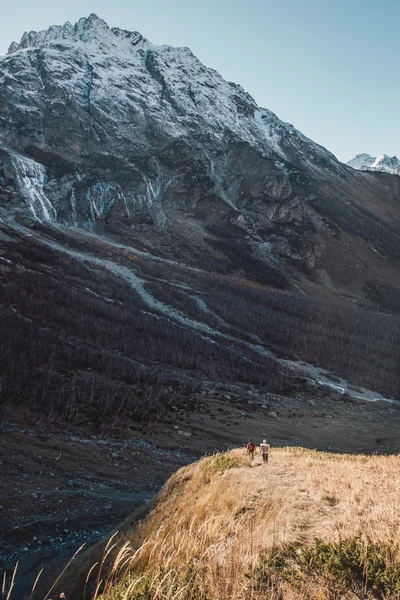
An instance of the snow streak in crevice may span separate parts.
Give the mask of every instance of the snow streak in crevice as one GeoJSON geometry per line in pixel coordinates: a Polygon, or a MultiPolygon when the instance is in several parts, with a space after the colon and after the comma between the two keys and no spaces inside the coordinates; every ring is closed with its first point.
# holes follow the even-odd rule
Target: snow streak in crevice
{"type": "MultiPolygon", "coordinates": [[[[87,252],[72,250],[43,237],[36,232],[29,231],[20,225],[12,224],[13,228],[29,237],[34,237],[43,244],[79,260],[103,267],[117,277],[124,279],[137,294],[150,310],[155,312],[177,326],[188,328],[208,341],[214,344],[218,343],[212,337],[228,342],[226,348],[238,355],[248,362],[262,369],[262,364],[258,364],[245,355],[237,348],[232,347],[229,343],[233,343],[246,348],[264,358],[270,359],[287,368],[293,373],[292,377],[303,377],[307,379],[313,384],[332,389],[341,394],[345,393],[352,397],[372,402],[383,401],[395,404],[400,404],[395,400],[386,398],[375,392],[364,388],[354,388],[348,381],[341,379],[335,384],[330,377],[330,373],[323,369],[310,364],[300,364],[292,361],[279,358],[260,343],[253,344],[239,338],[223,333],[200,321],[193,319],[171,306],[155,298],[146,287],[146,281],[137,276],[133,271],[124,266],[119,265],[109,260],[96,257],[87,252]]],[[[291,377],[288,373],[281,373],[286,377],[291,377]]]]}
{"type": "Polygon", "coordinates": [[[45,167],[31,159],[20,155],[12,154],[11,157],[16,174],[19,187],[22,194],[25,199],[34,218],[40,221],[52,221],[57,219],[57,214],[55,209],[44,193],[44,187],[47,176],[45,167]]]}
{"type": "MultiPolygon", "coordinates": [[[[146,282],[135,274],[132,270],[106,259],[101,259],[86,252],[72,250],[45,238],[36,233],[29,232],[29,235],[34,237],[42,243],[52,248],[75,258],[76,259],[103,267],[117,277],[120,277],[126,281],[151,311],[155,311],[172,322],[191,330],[213,344],[218,343],[211,338],[218,338],[236,344],[243,347],[244,346],[265,358],[270,358],[274,359],[275,355],[264,348],[260,345],[252,344],[241,339],[223,333],[200,321],[193,319],[170,305],[158,300],[150,293],[146,287],[146,282]]],[[[244,360],[261,368],[263,366],[254,362],[236,348],[232,348],[228,344],[227,348],[233,352],[241,356],[244,360]]],[[[26,231],[23,227],[18,225],[16,228],[26,234],[26,231]]]]}

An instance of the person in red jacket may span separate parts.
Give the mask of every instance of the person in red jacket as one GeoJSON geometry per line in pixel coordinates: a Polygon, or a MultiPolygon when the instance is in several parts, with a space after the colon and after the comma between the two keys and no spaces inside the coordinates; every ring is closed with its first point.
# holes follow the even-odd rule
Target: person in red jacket
{"type": "Polygon", "coordinates": [[[254,453],[256,449],[256,447],[254,443],[250,438],[247,445],[247,452],[251,460],[255,459],[254,458],[254,453]]]}

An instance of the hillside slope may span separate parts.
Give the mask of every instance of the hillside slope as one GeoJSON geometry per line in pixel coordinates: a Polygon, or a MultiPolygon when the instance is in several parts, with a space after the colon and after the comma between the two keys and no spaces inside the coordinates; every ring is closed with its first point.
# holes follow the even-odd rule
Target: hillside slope
{"type": "Polygon", "coordinates": [[[0,244],[1,312],[5,339],[0,346],[3,400],[37,406],[47,413],[61,408],[64,417],[102,424],[111,413],[140,419],[162,415],[187,391],[183,403],[192,410],[190,392],[249,385],[273,392],[292,392],[311,383],[326,386],[326,373],[335,378],[342,393],[357,385],[363,398],[396,397],[399,391],[400,265],[400,191],[396,177],[355,171],[338,162],[332,154],[256,103],[244,90],[203,65],[188,49],[153,45],[139,34],[110,27],[94,14],[75,23],[26,34],[0,62],[0,244]]]}
{"type": "Polygon", "coordinates": [[[163,488],[148,516],[129,518],[119,531],[84,558],[75,572],[73,567],[59,589],[69,598],[80,599],[78,588],[71,588],[71,573],[74,580],[84,577],[89,567],[101,558],[102,547],[108,556],[102,561],[101,576],[95,566],[89,578],[89,589],[96,590],[96,581],[103,580],[101,599],[106,600],[149,598],[235,599],[245,597],[278,599],[299,598],[315,599],[367,597],[371,599],[396,598],[400,590],[400,571],[398,538],[400,521],[397,509],[400,465],[398,456],[335,455],[296,448],[273,450],[269,464],[261,464],[259,456],[251,463],[240,449],[204,459],[177,472],[163,488]]]}

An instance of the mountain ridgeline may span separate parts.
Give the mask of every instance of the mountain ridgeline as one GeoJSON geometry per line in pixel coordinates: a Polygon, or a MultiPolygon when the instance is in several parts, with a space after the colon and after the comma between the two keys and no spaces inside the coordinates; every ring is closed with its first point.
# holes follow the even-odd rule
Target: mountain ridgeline
{"type": "Polygon", "coordinates": [[[200,393],[213,388],[228,391],[250,388],[265,393],[291,394],[310,389],[376,398],[395,398],[400,390],[400,191],[397,177],[386,173],[354,170],[254,101],[243,89],[202,64],[187,47],[155,46],[138,33],[110,27],[94,14],[75,23],[49,27],[48,31],[26,33],[0,61],[0,312],[3,326],[0,353],[2,406],[26,405],[39,411],[61,411],[65,418],[79,418],[100,424],[110,415],[135,420],[165,417],[172,406],[183,405],[195,411],[200,393]]]}
{"type": "Polygon", "coordinates": [[[393,174],[400,175],[400,161],[397,156],[391,157],[385,154],[378,157],[372,157],[370,154],[362,153],[355,156],[354,158],[347,162],[347,165],[359,170],[385,172],[393,174]]]}

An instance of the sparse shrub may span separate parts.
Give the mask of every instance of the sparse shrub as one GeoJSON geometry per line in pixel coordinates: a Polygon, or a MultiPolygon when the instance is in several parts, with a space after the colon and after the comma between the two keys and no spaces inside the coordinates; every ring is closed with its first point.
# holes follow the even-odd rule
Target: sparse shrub
{"type": "Polygon", "coordinates": [[[100,596],[98,600],[104,597],[108,600],[121,600],[121,598],[126,598],[126,600],[152,600],[153,597],[151,592],[152,582],[152,578],[149,573],[144,576],[138,576],[128,575],[120,580],[117,586],[110,586],[104,596],[100,596]]]}
{"type": "Polygon", "coordinates": [[[238,468],[244,466],[245,462],[243,458],[239,456],[228,453],[219,453],[204,464],[205,469],[209,470],[218,471],[224,471],[230,469],[238,468]]]}
{"type": "Polygon", "coordinates": [[[283,551],[274,547],[265,553],[256,568],[246,572],[245,576],[248,581],[247,586],[255,592],[263,594],[267,593],[275,600],[282,600],[283,596],[282,585],[285,580],[291,580],[291,573],[288,567],[288,557],[283,551]]]}
{"type": "MultiPolygon", "coordinates": [[[[274,548],[265,553],[256,569],[251,573],[255,589],[264,592],[288,585],[305,595],[307,588],[324,589],[323,599],[355,598],[364,598],[376,600],[394,600],[400,597],[400,568],[399,553],[400,547],[397,542],[375,542],[360,535],[335,542],[326,542],[318,539],[311,545],[301,546],[293,544],[278,550],[274,548]]],[[[309,599],[314,597],[310,594],[309,599]]]]}
{"type": "Polygon", "coordinates": [[[166,598],[171,598],[178,597],[182,600],[215,600],[210,598],[207,586],[207,570],[206,566],[196,559],[191,559],[187,565],[182,565],[181,569],[160,566],[152,571],[148,571],[142,575],[129,575],[121,579],[117,586],[110,586],[104,594],[97,599],[99,600],[163,600],[166,598]]]}

